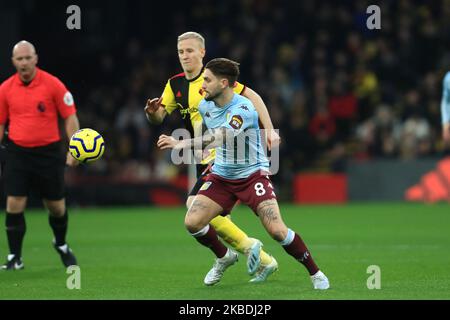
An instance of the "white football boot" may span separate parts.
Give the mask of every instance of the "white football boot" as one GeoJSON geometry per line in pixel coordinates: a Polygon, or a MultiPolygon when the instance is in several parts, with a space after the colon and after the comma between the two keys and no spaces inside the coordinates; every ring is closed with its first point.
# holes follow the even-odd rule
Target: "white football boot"
{"type": "Polygon", "coordinates": [[[223,276],[226,269],[233,264],[238,261],[238,253],[228,248],[227,252],[223,258],[217,258],[211,270],[207,274],[204,279],[204,284],[210,286],[215,284],[219,282],[223,276]]]}
{"type": "Polygon", "coordinates": [[[330,286],[328,278],[327,278],[323,272],[319,270],[317,273],[311,276],[311,280],[313,284],[314,289],[323,290],[325,290],[329,288],[330,286]]]}

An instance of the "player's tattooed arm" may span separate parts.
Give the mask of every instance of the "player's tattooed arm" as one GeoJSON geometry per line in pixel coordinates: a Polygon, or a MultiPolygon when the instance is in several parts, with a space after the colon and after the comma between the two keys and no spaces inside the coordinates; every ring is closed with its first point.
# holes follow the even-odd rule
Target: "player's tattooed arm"
{"type": "Polygon", "coordinates": [[[203,150],[212,149],[222,145],[224,139],[227,133],[227,129],[223,127],[219,128],[211,129],[203,135],[199,137],[193,139],[189,139],[183,140],[182,144],[182,148],[191,148],[195,150],[203,150]]]}
{"type": "MultiPolygon", "coordinates": [[[[211,132],[204,135],[201,142],[201,149],[210,149],[215,148],[221,145],[222,145],[227,133],[227,129],[223,127],[215,129],[212,129],[211,132]]],[[[194,148],[199,147],[199,145],[193,144],[194,148]]]]}
{"type": "Polygon", "coordinates": [[[160,149],[170,149],[170,148],[178,150],[188,148],[194,149],[196,150],[211,149],[221,145],[224,140],[223,140],[228,132],[226,128],[218,128],[216,129],[212,129],[211,132],[204,134],[206,135],[201,136],[191,139],[177,140],[171,136],[163,135],[160,136],[157,145],[160,149]]]}

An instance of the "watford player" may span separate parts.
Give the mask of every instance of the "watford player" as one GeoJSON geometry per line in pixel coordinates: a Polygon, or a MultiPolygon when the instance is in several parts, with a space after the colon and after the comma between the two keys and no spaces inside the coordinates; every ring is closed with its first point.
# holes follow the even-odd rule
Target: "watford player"
{"type": "Polygon", "coordinates": [[[66,267],[77,264],[76,258],[66,242],[66,236],[68,225],[68,215],[65,200],[64,169],[65,165],[74,166],[78,163],[70,154],[62,151],[61,139],[58,124],[59,117],[64,118],[65,133],[70,138],[79,128],[79,123],[72,95],[58,78],[36,67],[38,59],[34,46],[26,41],[21,41],[14,46],[12,57],[12,62],[18,72],[2,83],[0,87],[0,141],[3,140],[6,125],[8,125],[8,138],[6,144],[6,161],[3,173],[7,198],[5,223],[10,253],[1,269],[10,270],[19,270],[24,268],[22,257],[22,244],[26,229],[24,211],[26,207],[28,194],[32,187],[39,192],[45,206],[49,212],[49,223],[53,231],[54,236],[53,245],[66,267]]]}
{"type": "MultiPolygon", "coordinates": [[[[204,67],[202,62],[206,52],[204,37],[197,32],[186,32],[178,37],[178,53],[179,61],[184,72],[176,75],[169,79],[161,97],[148,100],[145,109],[146,116],[151,124],[160,124],[167,115],[178,109],[184,119],[186,128],[190,131],[191,136],[201,136],[203,119],[198,110],[199,103],[204,98],[202,90],[204,67]]],[[[262,245],[260,241],[249,237],[227,217],[217,215],[211,222],[218,235],[235,249],[248,257],[247,264],[249,274],[254,276],[249,282],[261,282],[278,269],[277,261],[261,249],[262,245]],[[259,255],[254,253],[259,251],[259,255]]],[[[269,148],[280,143],[279,135],[273,130],[273,125],[264,102],[256,92],[240,83],[236,82],[234,86],[234,92],[244,96],[253,102],[263,127],[270,131],[266,138],[269,148]]],[[[205,285],[213,285],[220,281],[225,270],[237,261],[238,255],[234,251],[230,251],[233,259],[218,256],[212,268],[207,274],[204,280],[205,285]]],[[[202,157],[201,163],[196,165],[197,175],[198,180],[189,194],[186,204],[189,208],[204,182],[215,156],[214,149],[209,155],[202,157]]]]}

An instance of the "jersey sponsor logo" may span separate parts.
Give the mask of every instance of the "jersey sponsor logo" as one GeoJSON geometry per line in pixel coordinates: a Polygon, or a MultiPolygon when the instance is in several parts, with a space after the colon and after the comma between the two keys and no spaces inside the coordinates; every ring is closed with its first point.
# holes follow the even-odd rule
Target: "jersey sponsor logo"
{"type": "Polygon", "coordinates": [[[74,103],[73,97],[71,93],[70,92],[66,92],[63,98],[64,103],[68,106],[72,106],[74,103]]]}
{"type": "Polygon", "coordinates": [[[180,114],[182,115],[182,119],[185,119],[186,117],[189,113],[189,109],[179,109],[180,114]]]}
{"type": "Polygon", "coordinates": [[[231,127],[237,130],[241,128],[243,123],[243,120],[241,116],[239,115],[233,115],[229,123],[231,127]]]}
{"type": "Polygon", "coordinates": [[[182,104],[178,103],[177,104],[179,108],[179,111],[182,116],[183,119],[185,119],[188,114],[193,114],[199,111],[198,108],[192,107],[184,107],[182,104]]]}
{"type": "Polygon", "coordinates": [[[43,102],[39,102],[38,106],[37,107],[38,111],[42,113],[45,112],[46,108],[44,103],[43,102]]]}
{"type": "Polygon", "coordinates": [[[213,183],[210,181],[205,182],[202,186],[201,185],[200,191],[204,191],[208,189],[211,185],[213,183]]]}

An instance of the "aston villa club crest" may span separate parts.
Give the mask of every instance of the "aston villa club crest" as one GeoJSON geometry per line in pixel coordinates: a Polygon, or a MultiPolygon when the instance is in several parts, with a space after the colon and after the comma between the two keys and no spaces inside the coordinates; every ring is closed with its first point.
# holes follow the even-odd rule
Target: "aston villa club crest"
{"type": "Polygon", "coordinates": [[[229,123],[231,127],[237,130],[241,128],[243,123],[243,120],[241,116],[239,115],[234,115],[233,117],[232,115],[231,121],[229,123]]]}

